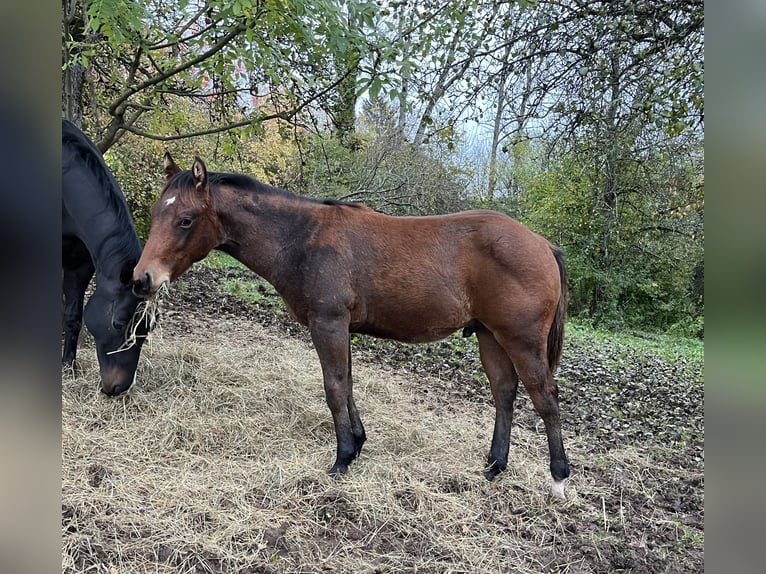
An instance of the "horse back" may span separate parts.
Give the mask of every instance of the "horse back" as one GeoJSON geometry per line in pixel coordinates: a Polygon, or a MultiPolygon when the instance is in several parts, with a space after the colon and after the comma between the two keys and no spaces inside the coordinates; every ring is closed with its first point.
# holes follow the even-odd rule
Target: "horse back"
{"type": "Polygon", "coordinates": [[[355,267],[366,270],[373,277],[406,280],[417,283],[420,276],[429,281],[438,276],[444,282],[469,285],[478,281],[485,284],[490,275],[499,275],[510,281],[533,282],[553,272],[558,276],[558,269],[548,241],[508,216],[490,210],[475,210],[451,214],[419,217],[392,217],[369,211],[353,214],[356,219],[345,234],[345,247],[355,267]]]}

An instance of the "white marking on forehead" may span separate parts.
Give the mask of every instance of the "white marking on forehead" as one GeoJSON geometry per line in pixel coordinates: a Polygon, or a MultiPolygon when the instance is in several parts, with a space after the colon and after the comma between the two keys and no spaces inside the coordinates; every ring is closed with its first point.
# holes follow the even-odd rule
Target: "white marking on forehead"
{"type": "Polygon", "coordinates": [[[172,196],[165,201],[165,207],[169,206],[175,202],[176,198],[175,196],[172,196]]]}

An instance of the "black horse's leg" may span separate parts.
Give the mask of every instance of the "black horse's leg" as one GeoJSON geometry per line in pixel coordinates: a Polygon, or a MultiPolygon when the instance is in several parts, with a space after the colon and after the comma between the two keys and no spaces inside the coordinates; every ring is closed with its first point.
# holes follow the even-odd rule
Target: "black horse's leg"
{"type": "Polygon", "coordinates": [[[564,448],[560,420],[558,394],[558,388],[548,364],[545,351],[545,346],[541,345],[533,349],[520,344],[510,350],[516,368],[537,412],[543,421],[545,426],[548,442],[550,458],[550,469],[553,480],[551,492],[555,497],[564,498],[564,484],[570,473],[569,463],[564,448]]]}
{"type": "Polygon", "coordinates": [[[351,351],[350,336],[349,338],[348,353],[348,385],[349,389],[348,400],[348,409],[350,420],[352,433],[356,445],[355,458],[359,456],[363,445],[366,440],[366,433],[355,403],[353,396],[352,360],[351,351]]]}
{"type": "Polygon", "coordinates": [[[332,414],[337,442],[336,460],[328,473],[333,474],[344,474],[347,470],[348,466],[355,457],[360,447],[354,435],[349,405],[353,402],[349,377],[349,344],[348,321],[317,319],[310,326],[311,336],[322,367],[326,400],[332,414]]]}
{"type": "Polygon", "coordinates": [[[510,435],[513,417],[514,404],[517,392],[518,382],[518,377],[513,364],[508,355],[489,330],[483,328],[476,331],[482,365],[489,380],[496,410],[493,436],[484,476],[491,481],[497,474],[506,468],[510,444],[510,435]]]}
{"type": "Polygon", "coordinates": [[[63,307],[62,312],[64,342],[62,356],[62,363],[64,367],[76,369],[76,359],[77,345],[82,325],[83,305],[85,292],[89,282],[95,271],[93,264],[89,256],[81,260],[77,266],[72,266],[64,269],[62,280],[63,307]]]}

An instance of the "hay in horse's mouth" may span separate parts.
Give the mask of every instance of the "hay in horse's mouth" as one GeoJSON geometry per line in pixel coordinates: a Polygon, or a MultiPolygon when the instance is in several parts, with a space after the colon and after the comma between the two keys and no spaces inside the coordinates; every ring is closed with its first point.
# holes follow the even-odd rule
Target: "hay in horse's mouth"
{"type": "Polygon", "coordinates": [[[136,343],[139,337],[148,337],[148,334],[152,332],[156,324],[162,300],[168,292],[168,288],[167,283],[162,283],[157,291],[150,297],[141,301],[138,305],[126,329],[125,341],[116,349],[107,354],[111,354],[124,351],[133,347],[136,343]],[[148,322],[149,327],[146,335],[137,335],[138,326],[144,321],[148,322]]]}

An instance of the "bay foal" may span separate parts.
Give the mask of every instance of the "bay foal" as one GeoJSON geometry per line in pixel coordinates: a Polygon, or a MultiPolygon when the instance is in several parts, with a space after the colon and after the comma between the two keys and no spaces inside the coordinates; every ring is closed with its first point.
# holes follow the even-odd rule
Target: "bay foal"
{"type": "Polygon", "coordinates": [[[201,159],[195,158],[191,170],[181,170],[167,153],[163,164],[167,180],[160,198],[152,207],[150,235],[133,274],[135,294],[147,297],[164,283],[172,281],[214,249],[228,253],[272,284],[283,298],[292,316],[308,328],[321,364],[327,403],[332,414],[337,442],[336,458],[330,473],[345,473],[367,438],[353,397],[349,333],[359,333],[411,343],[436,341],[460,329],[477,335],[482,363],[489,380],[496,410],[493,438],[484,474],[490,481],[507,466],[514,403],[519,379],[523,381],[535,408],[544,422],[548,441],[553,495],[564,496],[564,483],[570,472],[561,434],[557,386],[553,377],[561,354],[568,293],[562,251],[505,214],[483,210],[424,217],[390,217],[360,205],[297,196],[235,173],[209,173],[201,159]]]}

